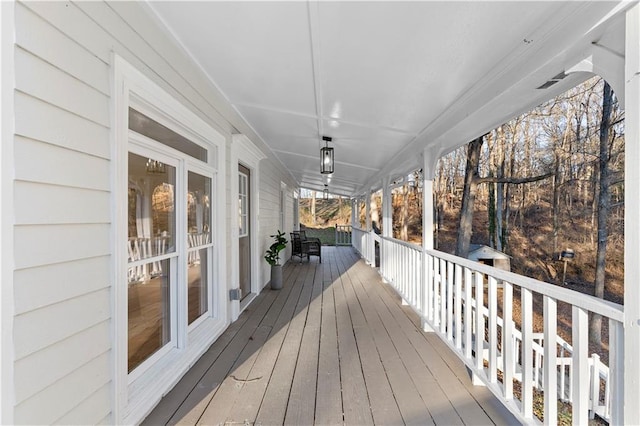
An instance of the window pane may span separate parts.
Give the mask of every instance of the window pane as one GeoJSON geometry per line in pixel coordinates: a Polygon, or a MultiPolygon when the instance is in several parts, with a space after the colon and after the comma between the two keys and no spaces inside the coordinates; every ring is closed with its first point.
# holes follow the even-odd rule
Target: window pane
{"type": "Polygon", "coordinates": [[[192,250],[188,254],[188,324],[190,324],[198,318],[208,311],[208,267],[208,249],[192,250]]]}
{"type": "Polygon", "coordinates": [[[155,159],[143,157],[129,152],[128,232],[129,240],[129,261],[134,261],[175,251],[175,199],[176,169],[155,159]]]}
{"type": "Polygon", "coordinates": [[[129,268],[129,276],[139,276],[148,278],[130,283],[128,289],[128,372],[130,372],[169,342],[171,339],[170,318],[170,260],[159,261],[129,268]],[[156,270],[156,274],[150,274],[152,270],[156,270]]]}
{"type": "Polygon", "coordinates": [[[193,172],[188,172],[188,179],[187,212],[187,227],[189,248],[211,243],[211,179],[193,172]]]}
{"type": "Polygon", "coordinates": [[[141,134],[199,160],[206,162],[208,161],[208,154],[206,149],[141,113],[132,108],[129,108],[129,128],[134,131],[141,134]]]}
{"type": "Polygon", "coordinates": [[[238,217],[239,235],[240,237],[248,235],[248,213],[249,209],[248,202],[248,176],[240,172],[239,177],[239,182],[238,217]]]}

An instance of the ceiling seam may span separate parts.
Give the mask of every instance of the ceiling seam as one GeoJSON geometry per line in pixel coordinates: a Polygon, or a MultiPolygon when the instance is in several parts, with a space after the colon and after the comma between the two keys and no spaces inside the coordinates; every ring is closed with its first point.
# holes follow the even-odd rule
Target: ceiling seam
{"type": "Polygon", "coordinates": [[[316,108],[316,115],[318,135],[319,137],[322,133],[322,92],[320,86],[321,73],[320,60],[320,34],[318,12],[319,2],[311,0],[307,0],[307,4],[309,27],[310,44],[312,68],[312,77],[314,85],[314,92],[316,108]]]}

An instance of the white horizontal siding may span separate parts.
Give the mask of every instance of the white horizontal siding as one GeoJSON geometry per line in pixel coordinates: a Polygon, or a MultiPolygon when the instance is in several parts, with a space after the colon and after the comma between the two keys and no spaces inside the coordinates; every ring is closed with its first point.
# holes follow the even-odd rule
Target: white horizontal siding
{"type": "Polygon", "coordinates": [[[53,27],[106,63],[110,63],[110,58],[111,50],[115,47],[113,41],[106,32],[78,8],[76,4],[69,2],[53,2],[42,1],[38,2],[25,2],[20,4],[32,11],[53,27]]]}
{"type": "Polygon", "coordinates": [[[76,151],[107,159],[110,158],[110,136],[108,127],[97,124],[72,113],[61,109],[56,106],[23,93],[16,93],[15,100],[16,111],[28,111],[28,114],[17,114],[15,122],[15,131],[17,135],[76,151]]]}
{"type": "Polygon", "coordinates": [[[14,272],[15,314],[21,314],[50,305],[74,298],[109,287],[110,261],[109,255],[83,259],[78,259],[68,262],[47,265],[18,270],[14,272]]]}
{"type": "Polygon", "coordinates": [[[43,389],[62,379],[84,365],[87,361],[95,358],[109,351],[110,347],[110,323],[105,321],[97,324],[92,327],[75,334],[64,340],[56,343],[19,360],[15,363],[16,403],[20,403],[31,397],[43,389]],[[88,346],[87,342],[94,342],[88,346]]]}
{"type": "Polygon", "coordinates": [[[15,214],[18,225],[30,224],[70,224],[77,223],[87,224],[110,223],[110,193],[105,191],[98,191],[87,189],[19,181],[15,184],[15,214]]]}
{"type": "Polygon", "coordinates": [[[110,386],[106,384],[80,403],[70,411],[54,422],[55,424],[66,425],[106,424],[113,425],[110,414],[110,386]]]}
{"type": "Polygon", "coordinates": [[[110,413],[102,419],[100,421],[96,422],[96,425],[103,426],[110,426],[114,425],[113,417],[114,416],[110,413]]]}
{"type": "MultiPolygon", "coordinates": [[[[15,356],[17,361],[38,351],[48,347],[109,319],[110,315],[110,289],[104,289],[20,315],[15,316],[14,329],[15,356]]],[[[87,340],[85,344],[103,344],[87,340]]],[[[56,368],[54,363],[52,368],[56,368]]]]}
{"type": "Polygon", "coordinates": [[[15,265],[16,269],[26,268],[73,261],[74,260],[96,257],[110,254],[110,230],[109,225],[95,224],[75,224],[71,225],[39,225],[15,226],[15,238],[14,247],[15,265]]]}
{"type": "MultiPolygon", "coordinates": [[[[269,236],[275,234],[278,229],[285,232],[287,240],[291,239],[289,233],[292,229],[281,229],[280,218],[280,190],[283,177],[278,168],[272,162],[262,161],[260,165],[260,186],[259,190],[260,202],[260,228],[259,240],[261,253],[264,253],[274,240],[269,236]]],[[[261,285],[266,285],[270,278],[270,270],[269,265],[265,262],[261,262],[261,275],[264,281],[261,285]]],[[[280,258],[281,262],[286,262],[290,256],[289,245],[286,250],[281,253],[280,258]]],[[[290,222],[286,222],[286,226],[290,228],[290,222]]],[[[286,210],[285,212],[285,222],[286,220],[286,210]]]]}
{"type": "Polygon", "coordinates": [[[106,95],[28,52],[18,48],[15,57],[16,69],[21,71],[16,73],[16,87],[18,91],[29,94],[39,99],[46,101],[104,126],[108,126],[110,121],[109,108],[109,99],[106,95]]]}
{"type": "Polygon", "coordinates": [[[110,190],[110,163],[105,159],[66,149],[56,146],[17,136],[15,143],[15,176],[17,180],[36,182],[106,191],[110,190]]]}
{"type": "Polygon", "coordinates": [[[108,61],[103,60],[92,53],[48,23],[21,4],[17,4],[16,9],[16,44],[33,55],[38,57],[106,95],[110,96],[109,73],[108,61]]]}
{"type": "Polygon", "coordinates": [[[80,405],[86,398],[102,388],[109,381],[110,365],[110,353],[105,353],[85,364],[68,375],[63,379],[44,389],[36,395],[17,405],[15,411],[15,422],[19,424],[49,424],[69,413],[80,405]]]}

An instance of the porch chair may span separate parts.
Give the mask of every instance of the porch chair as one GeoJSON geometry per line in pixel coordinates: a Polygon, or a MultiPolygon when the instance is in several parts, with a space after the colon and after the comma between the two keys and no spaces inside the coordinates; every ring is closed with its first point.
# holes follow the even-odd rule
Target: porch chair
{"type": "Polygon", "coordinates": [[[302,258],[306,255],[303,251],[302,246],[302,241],[299,232],[294,231],[290,233],[291,239],[292,250],[291,259],[295,256],[299,257],[302,262],[302,258]]]}
{"type": "Polygon", "coordinates": [[[291,233],[290,232],[292,244],[292,256],[299,256],[302,261],[303,256],[310,260],[310,256],[319,256],[319,263],[322,263],[321,254],[321,241],[317,238],[307,238],[304,231],[295,231],[291,233]]]}

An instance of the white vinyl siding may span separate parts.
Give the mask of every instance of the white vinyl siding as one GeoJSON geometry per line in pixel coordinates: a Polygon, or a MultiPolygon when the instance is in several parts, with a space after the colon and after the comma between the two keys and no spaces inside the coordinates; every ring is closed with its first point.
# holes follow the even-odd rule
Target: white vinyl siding
{"type": "MultiPolygon", "coordinates": [[[[227,137],[227,147],[217,153],[229,161],[228,150],[231,131],[235,128],[257,141],[256,136],[190,59],[149,13],[146,5],[133,2],[31,2],[15,4],[15,27],[14,158],[12,211],[14,218],[14,268],[12,276],[14,301],[13,349],[15,408],[11,418],[13,423],[47,424],[56,423],[111,424],[116,421],[113,411],[112,280],[113,232],[111,79],[113,53],[119,55],[176,99],[227,137]]],[[[279,192],[279,181],[286,180],[290,188],[294,185],[272,158],[262,163],[269,177],[265,222],[272,223],[272,194],[279,192]]],[[[230,244],[229,223],[238,217],[225,217],[225,245],[216,249],[216,256],[224,257],[230,244]]],[[[147,401],[137,416],[142,417],[158,401],[147,401]]],[[[260,241],[274,231],[265,227],[260,230],[260,241]]],[[[230,206],[228,185],[224,205],[230,206]]],[[[229,177],[226,169],[218,179],[229,177]]],[[[117,413],[120,419],[129,413],[117,413]]],[[[143,419],[130,417],[134,423],[143,419]]]]}
{"type": "MultiPolygon", "coordinates": [[[[264,253],[274,240],[269,236],[275,234],[278,229],[284,232],[288,242],[290,239],[290,232],[294,229],[281,229],[280,198],[282,175],[278,168],[271,163],[262,162],[260,169],[261,176],[259,193],[260,195],[260,233],[259,240],[261,243],[261,252],[264,253]]],[[[292,222],[290,202],[292,195],[292,185],[287,184],[287,191],[285,194],[285,204],[284,208],[285,220],[285,225],[289,227],[292,222]]],[[[270,273],[269,265],[265,262],[261,262],[261,275],[264,279],[262,285],[268,284],[270,273]]],[[[290,257],[290,244],[287,244],[287,248],[279,255],[282,262],[288,261],[290,257]]]]}

